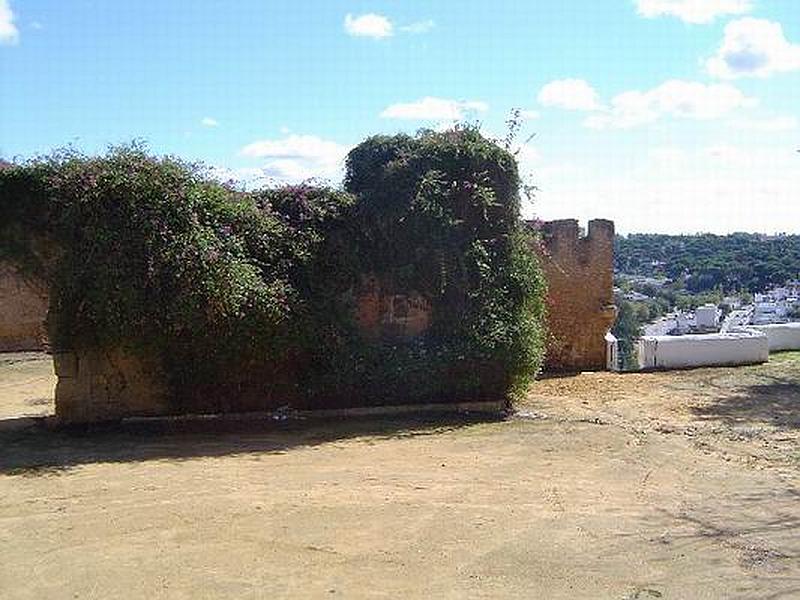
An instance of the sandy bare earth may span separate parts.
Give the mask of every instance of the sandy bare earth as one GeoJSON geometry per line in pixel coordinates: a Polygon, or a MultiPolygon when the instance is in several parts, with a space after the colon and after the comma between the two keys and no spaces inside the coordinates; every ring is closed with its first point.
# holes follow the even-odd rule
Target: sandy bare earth
{"type": "Polygon", "coordinates": [[[27,353],[0,353],[0,419],[6,419],[25,416],[39,416],[53,414],[53,396],[56,380],[50,356],[42,353],[25,352],[27,353]]]}
{"type": "Polygon", "coordinates": [[[765,366],[652,374],[587,374],[537,382],[515,419],[483,423],[454,418],[435,421],[384,419],[314,422],[211,422],[136,424],[88,433],[54,431],[13,415],[47,413],[53,378],[47,357],[0,358],[0,598],[610,598],[615,599],[800,598],[800,354],[783,354],[765,366]]]}

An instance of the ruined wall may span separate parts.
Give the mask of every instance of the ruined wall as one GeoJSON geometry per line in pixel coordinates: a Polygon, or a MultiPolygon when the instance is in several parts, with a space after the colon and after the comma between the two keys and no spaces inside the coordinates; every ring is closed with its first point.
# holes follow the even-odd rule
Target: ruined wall
{"type": "Polygon", "coordinates": [[[157,364],[118,348],[112,349],[96,349],[53,353],[54,367],[58,378],[55,393],[56,417],[63,423],[83,423],[119,419],[129,415],[152,416],[170,413],[168,385],[157,364]]]}
{"type": "Polygon", "coordinates": [[[15,268],[8,264],[0,262],[0,352],[38,350],[43,349],[46,337],[45,323],[48,306],[48,301],[45,289],[34,282],[24,278],[15,268]]]}
{"type": "MultiPolygon", "coordinates": [[[[166,388],[157,366],[118,349],[105,350],[55,351],[53,355],[55,372],[58,378],[55,393],[56,414],[60,421],[67,423],[87,422],[114,419],[130,414],[145,415],[165,414],[168,410],[166,388]]],[[[42,284],[22,276],[16,268],[7,263],[0,262],[0,351],[43,351],[48,344],[46,326],[48,307],[47,291],[42,284]]]]}
{"type": "Polygon", "coordinates": [[[303,398],[297,393],[302,384],[291,358],[280,363],[266,362],[262,365],[245,365],[241,370],[229,372],[229,378],[224,381],[209,380],[204,383],[192,381],[184,388],[175,389],[177,384],[167,376],[161,357],[144,351],[135,351],[117,346],[103,348],[86,346],[76,350],[58,350],[53,352],[54,369],[58,378],[55,393],[56,416],[61,424],[86,423],[117,420],[133,416],[140,417],[195,414],[222,414],[270,411],[286,405],[303,409],[303,398]]]}
{"type": "MultiPolygon", "coordinates": [[[[298,377],[290,364],[277,369],[271,364],[261,373],[251,365],[245,370],[249,378],[241,380],[235,390],[203,386],[187,403],[191,410],[183,410],[175,401],[174,394],[156,357],[147,357],[117,348],[82,348],[75,350],[53,352],[55,371],[58,378],[55,393],[56,417],[63,424],[109,421],[132,416],[157,416],[187,413],[233,413],[271,410],[287,404],[303,408],[303,398],[297,394],[298,377]]],[[[364,337],[374,340],[408,340],[423,334],[431,324],[432,306],[425,297],[414,291],[396,289],[392,284],[370,274],[362,277],[360,283],[352,293],[356,322],[364,337]]]]}
{"type": "Polygon", "coordinates": [[[432,308],[430,301],[414,290],[397,290],[373,275],[362,276],[361,283],[355,291],[356,305],[355,317],[360,331],[369,339],[411,339],[425,332],[431,324],[432,308]]]}
{"type": "Polygon", "coordinates": [[[587,236],[581,237],[578,221],[570,219],[547,222],[541,228],[543,245],[538,250],[548,285],[548,321],[549,335],[545,369],[555,371],[605,370],[607,362],[605,336],[613,324],[616,314],[613,297],[613,262],[614,222],[600,219],[589,221],[587,236]]]}
{"type": "MultiPolygon", "coordinates": [[[[542,228],[542,246],[537,248],[548,283],[548,319],[549,335],[546,368],[550,370],[605,370],[607,363],[607,334],[615,318],[613,302],[613,223],[605,220],[590,221],[587,236],[581,237],[577,220],[546,222],[542,228]]],[[[56,413],[62,423],[80,423],[121,418],[131,415],[164,415],[176,412],[165,378],[157,363],[118,349],[55,352],[54,362],[58,380],[56,391],[56,413]]],[[[365,336],[376,339],[411,339],[424,333],[431,325],[432,307],[428,299],[413,290],[402,290],[367,273],[353,292],[356,322],[365,336]]],[[[244,387],[253,387],[254,393],[249,395],[240,390],[228,397],[240,399],[231,405],[211,402],[199,412],[235,412],[273,408],[276,400],[254,386],[244,387]]],[[[46,304],[42,302],[35,320],[41,332],[46,304]]]]}

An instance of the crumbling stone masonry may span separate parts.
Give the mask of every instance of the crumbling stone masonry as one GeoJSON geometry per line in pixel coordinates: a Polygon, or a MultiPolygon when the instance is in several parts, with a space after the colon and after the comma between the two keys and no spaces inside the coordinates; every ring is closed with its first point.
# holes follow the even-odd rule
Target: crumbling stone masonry
{"type": "Polygon", "coordinates": [[[538,250],[548,284],[548,321],[549,335],[545,369],[553,371],[605,370],[607,366],[605,337],[616,317],[616,309],[613,303],[613,262],[614,226],[613,221],[598,219],[589,222],[587,236],[581,237],[578,221],[573,219],[545,222],[541,228],[542,245],[538,250]]]}
{"type": "Polygon", "coordinates": [[[356,300],[356,321],[362,334],[369,339],[411,339],[424,333],[430,327],[432,316],[432,305],[427,298],[415,291],[399,290],[403,293],[398,293],[374,275],[362,276],[361,284],[355,292],[356,300]]]}
{"type": "Polygon", "coordinates": [[[58,378],[55,393],[56,415],[62,423],[86,423],[96,421],[120,419],[129,415],[146,416],[169,414],[170,410],[167,384],[158,364],[117,348],[105,350],[59,351],[53,353],[54,368],[58,378]]]}
{"type": "MultiPolygon", "coordinates": [[[[616,311],[613,305],[613,256],[614,226],[610,220],[594,220],[589,222],[587,235],[582,238],[577,220],[550,221],[541,226],[542,245],[537,248],[548,283],[548,319],[549,335],[546,368],[552,371],[601,370],[606,368],[606,334],[613,323],[616,311]]],[[[53,355],[58,382],[56,392],[56,411],[60,421],[78,423],[121,418],[130,415],[159,415],[173,413],[166,381],[157,363],[118,349],[60,351],[56,348],[53,355]]],[[[364,335],[379,338],[409,339],[422,334],[431,325],[432,309],[429,300],[414,291],[396,290],[372,275],[365,275],[354,293],[356,320],[364,335]]],[[[47,309],[46,293],[20,276],[12,267],[0,264],[0,350],[35,350],[43,347],[47,309]]],[[[255,410],[244,402],[236,406],[209,406],[209,411],[255,410]]]]}
{"type": "Polygon", "coordinates": [[[55,411],[59,422],[65,424],[120,420],[127,417],[147,417],[188,414],[210,414],[260,412],[275,409],[287,404],[297,407],[297,399],[293,394],[298,382],[296,375],[288,368],[271,368],[263,373],[253,372],[250,379],[241,379],[232,387],[222,388],[211,385],[200,388],[195,396],[181,399],[175,397],[175,390],[165,373],[160,359],[140,351],[133,351],[122,347],[90,348],[83,347],[73,350],[53,351],[54,368],[58,378],[55,393],[55,411]]]}
{"type": "Polygon", "coordinates": [[[15,268],[8,264],[0,262],[0,352],[43,350],[46,338],[45,322],[48,306],[47,292],[40,285],[23,277],[15,268]]]}

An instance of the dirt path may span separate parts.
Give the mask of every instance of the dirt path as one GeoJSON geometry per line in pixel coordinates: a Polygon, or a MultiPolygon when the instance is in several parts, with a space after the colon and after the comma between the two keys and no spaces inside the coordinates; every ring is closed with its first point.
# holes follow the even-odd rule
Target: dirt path
{"type": "MultiPolygon", "coordinates": [[[[484,423],[466,421],[368,420],[327,423],[199,423],[138,425],[81,436],[0,420],[0,598],[585,598],[800,598],[800,392],[800,358],[787,354],[762,367],[640,375],[595,374],[537,382],[514,420],[484,423]]],[[[7,366],[0,366],[0,382],[8,381],[7,366]]]]}
{"type": "Polygon", "coordinates": [[[0,419],[4,419],[25,416],[41,416],[54,413],[53,396],[56,380],[50,356],[42,353],[24,352],[26,353],[0,353],[0,419]]]}

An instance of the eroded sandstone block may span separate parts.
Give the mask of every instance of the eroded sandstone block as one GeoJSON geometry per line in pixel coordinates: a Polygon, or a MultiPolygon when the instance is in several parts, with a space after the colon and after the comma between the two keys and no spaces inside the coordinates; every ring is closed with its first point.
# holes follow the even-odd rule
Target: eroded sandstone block
{"type": "Polygon", "coordinates": [[[144,416],[156,416],[170,413],[169,391],[164,374],[156,362],[121,348],[53,352],[54,366],[58,379],[55,392],[56,416],[61,423],[82,423],[115,420],[131,415],[144,416]]]}

